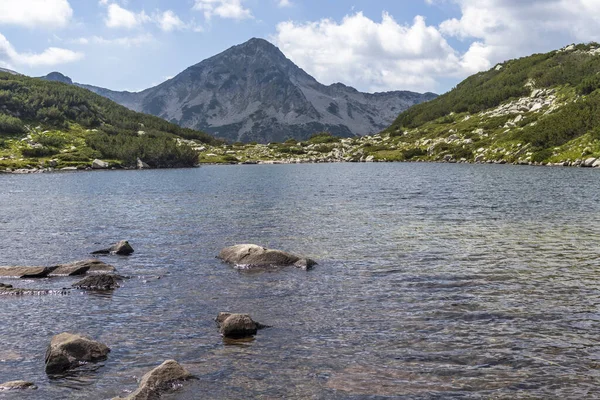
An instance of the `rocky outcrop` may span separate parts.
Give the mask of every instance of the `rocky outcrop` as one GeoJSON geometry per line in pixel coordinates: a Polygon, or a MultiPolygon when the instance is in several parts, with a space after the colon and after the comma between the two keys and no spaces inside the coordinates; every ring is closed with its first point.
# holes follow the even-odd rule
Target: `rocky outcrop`
{"type": "Polygon", "coordinates": [[[116,243],[109,248],[95,251],[90,254],[109,254],[124,255],[128,255],[133,254],[134,250],[128,241],[124,240],[116,243]]]}
{"type": "Polygon", "coordinates": [[[53,337],[50,344],[47,349],[45,360],[46,363],[45,370],[47,374],[57,374],[79,366],[88,362],[94,362],[106,359],[110,349],[105,345],[82,335],[69,333],[62,333],[53,337]]]}
{"type": "Polygon", "coordinates": [[[98,159],[94,159],[96,160],[93,160],[92,165],[91,164],[92,169],[108,169],[109,167],[109,163],[98,159]]]}
{"type": "Polygon", "coordinates": [[[21,380],[16,380],[18,381],[13,381],[2,383],[0,385],[0,391],[18,390],[33,389],[37,389],[37,388],[34,383],[21,380]]]}
{"type": "Polygon", "coordinates": [[[191,373],[174,360],[168,360],[144,375],[141,380],[138,389],[123,399],[119,397],[112,400],[154,400],[160,398],[161,394],[167,392],[172,391],[176,383],[187,380],[193,377],[191,373]]]}
{"type": "Polygon", "coordinates": [[[15,266],[9,266],[7,267],[0,267],[0,277],[22,278],[26,279],[29,278],[41,278],[46,277],[57,268],[53,267],[37,267],[15,266]]]}
{"type": "Polygon", "coordinates": [[[35,295],[40,295],[55,294],[62,295],[70,293],[67,289],[53,290],[28,289],[22,288],[16,288],[9,284],[0,283],[0,296],[12,296],[35,295]]]}
{"type": "Polygon", "coordinates": [[[137,169],[150,169],[151,167],[146,163],[139,158],[138,158],[136,163],[137,169]]]}
{"type": "Polygon", "coordinates": [[[266,328],[267,326],[256,322],[247,314],[237,314],[224,312],[220,312],[216,319],[217,324],[222,335],[227,338],[237,339],[244,338],[256,335],[258,329],[266,328]]]}
{"type": "Polygon", "coordinates": [[[233,264],[239,267],[244,268],[282,266],[295,266],[307,270],[318,264],[311,259],[299,256],[279,250],[268,249],[264,247],[252,244],[241,244],[223,248],[217,257],[227,263],[233,264]]]}
{"type": "Polygon", "coordinates": [[[116,268],[97,259],[89,259],[63,264],[58,264],[49,276],[67,276],[80,275],[79,271],[83,271],[88,274],[101,274],[114,272],[116,268]]]}
{"type": "Polygon", "coordinates": [[[122,278],[118,276],[110,274],[103,274],[99,275],[92,275],[85,278],[71,285],[75,288],[87,290],[100,291],[106,291],[113,290],[120,287],[119,282],[122,278]]]}

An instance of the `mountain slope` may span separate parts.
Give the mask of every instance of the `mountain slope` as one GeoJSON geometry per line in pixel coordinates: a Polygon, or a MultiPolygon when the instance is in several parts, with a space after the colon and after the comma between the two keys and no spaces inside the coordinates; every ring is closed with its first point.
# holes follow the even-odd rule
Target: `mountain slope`
{"type": "Polygon", "coordinates": [[[418,149],[425,154],[423,158],[457,160],[463,158],[467,160],[527,163],[532,162],[575,163],[577,159],[600,155],[600,80],[600,45],[591,43],[568,46],[560,50],[505,62],[488,71],[476,74],[468,78],[451,91],[427,103],[418,105],[400,114],[394,123],[384,133],[396,138],[401,143],[418,149]]]}
{"type": "Polygon", "coordinates": [[[203,130],[230,141],[259,142],[283,141],[289,138],[304,139],[317,132],[328,131],[336,135],[349,137],[375,133],[387,127],[399,113],[411,106],[436,97],[433,93],[422,94],[411,92],[362,93],[342,84],[322,85],[284,56],[278,48],[263,39],[252,39],[245,43],[231,48],[185,70],[175,77],[157,86],[138,93],[118,92],[87,85],[81,86],[107,97],[134,110],[156,115],[185,127],[203,130]]]}
{"type": "Polygon", "coordinates": [[[42,165],[52,159],[52,164],[60,166],[77,166],[88,165],[95,158],[108,158],[116,165],[134,166],[138,157],[154,167],[192,166],[197,162],[197,153],[187,144],[197,143],[219,143],[215,139],[204,133],[180,127],[156,117],[134,112],[105,98],[70,84],[63,77],[56,75],[50,77],[64,82],[55,82],[0,72],[0,165],[13,167],[19,164],[42,165]]]}

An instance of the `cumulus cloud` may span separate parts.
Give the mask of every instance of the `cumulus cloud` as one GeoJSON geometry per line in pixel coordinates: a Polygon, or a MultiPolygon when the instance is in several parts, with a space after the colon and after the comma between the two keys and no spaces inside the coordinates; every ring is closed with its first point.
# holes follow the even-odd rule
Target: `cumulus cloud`
{"type": "Polygon", "coordinates": [[[10,42],[0,33],[0,63],[6,66],[13,66],[11,65],[34,67],[51,66],[78,61],[85,56],[81,53],[72,51],[67,49],[52,47],[48,48],[40,53],[35,53],[27,52],[21,53],[17,52],[10,42]]]}
{"type": "Polygon", "coordinates": [[[290,1],[292,0],[278,0],[278,7],[282,8],[286,7],[290,7],[294,4],[290,1]]]}
{"type": "Polygon", "coordinates": [[[175,30],[181,30],[186,28],[186,24],[171,10],[168,10],[161,13],[157,13],[154,17],[154,19],[162,31],[169,32],[175,30]]]}
{"type": "Polygon", "coordinates": [[[71,20],[73,12],[68,0],[0,0],[0,24],[6,24],[22,26],[30,28],[38,27],[51,28],[58,28],[65,27],[71,20]]]}
{"type": "Polygon", "coordinates": [[[398,89],[433,90],[436,85],[436,77],[447,74],[457,74],[461,68],[461,58],[445,39],[436,27],[428,25],[423,17],[417,15],[411,25],[404,25],[397,23],[391,15],[383,13],[381,22],[375,22],[360,12],[346,17],[339,23],[329,19],[309,23],[299,24],[290,21],[281,23],[277,27],[277,33],[272,39],[287,56],[323,83],[333,83],[339,81],[351,84],[362,90],[375,91],[398,89]]]}
{"type": "Polygon", "coordinates": [[[240,20],[253,18],[251,11],[243,5],[244,0],[194,0],[195,3],[193,7],[194,10],[202,11],[206,20],[210,20],[214,16],[222,18],[240,20]]]}
{"type": "Polygon", "coordinates": [[[143,11],[136,13],[122,7],[115,3],[108,4],[107,16],[105,20],[106,26],[112,28],[122,28],[131,29],[151,20],[149,16],[143,11]]]}

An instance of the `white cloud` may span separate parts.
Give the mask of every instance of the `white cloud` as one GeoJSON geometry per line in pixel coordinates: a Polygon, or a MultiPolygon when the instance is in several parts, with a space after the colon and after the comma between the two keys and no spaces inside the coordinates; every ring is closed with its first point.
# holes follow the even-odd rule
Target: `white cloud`
{"type": "Polygon", "coordinates": [[[282,8],[286,7],[290,7],[294,4],[290,1],[292,0],[279,0],[278,3],[278,7],[282,8]]]}
{"type": "Polygon", "coordinates": [[[114,38],[110,39],[105,38],[101,36],[83,37],[71,40],[70,42],[75,44],[84,45],[94,44],[103,45],[115,45],[123,47],[135,47],[155,41],[155,37],[150,34],[146,33],[135,36],[114,38]]]}
{"type": "Polygon", "coordinates": [[[38,27],[53,28],[65,27],[70,22],[73,12],[68,0],[0,0],[0,24],[18,25],[30,28],[38,27]]]}
{"type": "Polygon", "coordinates": [[[135,13],[122,7],[115,3],[113,3],[108,5],[107,16],[105,20],[106,26],[112,28],[121,28],[132,29],[146,22],[150,21],[150,17],[143,11],[139,13],[135,13]]]}
{"type": "Polygon", "coordinates": [[[78,61],[85,56],[81,53],[72,51],[67,49],[52,47],[48,48],[40,53],[29,53],[31,52],[21,53],[17,52],[10,42],[0,33],[0,63],[7,66],[13,65],[34,67],[51,66],[78,61]]]}
{"type": "Polygon", "coordinates": [[[210,20],[213,16],[217,16],[221,18],[240,20],[253,18],[251,11],[243,6],[244,0],[194,0],[195,3],[193,9],[203,12],[205,19],[210,20]]]}
{"type": "Polygon", "coordinates": [[[527,55],[537,52],[546,52],[574,42],[600,41],[600,1],[594,0],[453,0],[460,8],[462,17],[446,20],[440,24],[440,31],[447,36],[455,37],[461,40],[473,41],[465,57],[469,56],[471,69],[477,69],[477,62],[484,66],[483,60],[487,60],[487,66],[508,59],[527,55]]]}
{"type": "Polygon", "coordinates": [[[186,25],[172,10],[168,10],[161,13],[155,14],[154,19],[162,31],[169,32],[175,30],[181,30],[186,28],[186,25]]]}
{"type": "Polygon", "coordinates": [[[375,22],[359,12],[351,16],[347,16],[339,23],[329,19],[303,24],[284,22],[277,25],[277,33],[273,40],[287,56],[320,81],[328,84],[340,81],[357,87],[362,90],[375,91],[400,89],[431,90],[436,89],[436,77],[447,74],[457,74],[461,69],[461,59],[436,28],[428,25],[423,17],[416,16],[412,25],[399,25],[390,14],[383,13],[381,22],[375,22]]]}

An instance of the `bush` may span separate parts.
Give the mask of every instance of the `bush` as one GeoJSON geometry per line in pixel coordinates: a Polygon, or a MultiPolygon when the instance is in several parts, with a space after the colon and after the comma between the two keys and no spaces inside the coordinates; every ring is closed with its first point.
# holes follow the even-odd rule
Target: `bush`
{"type": "Polygon", "coordinates": [[[55,149],[46,147],[38,147],[34,148],[30,148],[24,149],[21,152],[24,157],[31,158],[35,158],[51,156],[56,154],[59,152],[55,149]]]}
{"type": "Polygon", "coordinates": [[[308,140],[308,142],[312,144],[316,144],[335,143],[340,141],[340,138],[334,136],[328,132],[323,132],[312,135],[308,140]]]}
{"type": "Polygon", "coordinates": [[[0,114],[0,134],[16,134],[23,133],[26,131],[24,126],[21,120],[17,118],[4,114],[0,114]]]}

